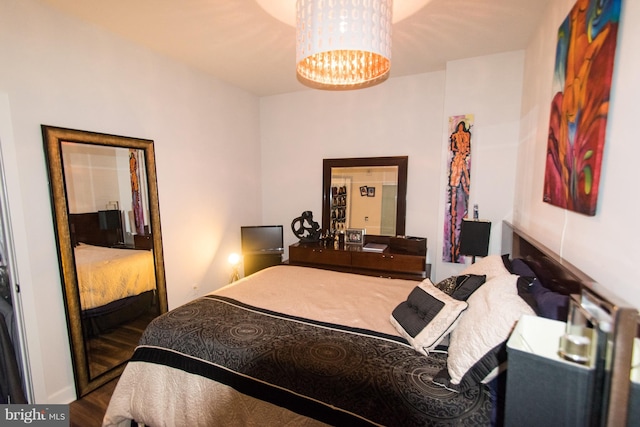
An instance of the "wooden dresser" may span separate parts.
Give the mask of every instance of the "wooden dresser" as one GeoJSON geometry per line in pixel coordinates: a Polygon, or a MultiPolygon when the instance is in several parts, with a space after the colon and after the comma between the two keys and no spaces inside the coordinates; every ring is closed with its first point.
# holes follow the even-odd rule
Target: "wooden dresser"
{"type": "Polygon", "coordinates": [[[361,245],[325,245],[321,243],[304,243],[300,242],[289,246],[289,265],[307,266],[345,272],[384,277],[405,279],[421,281],[429,276],[429,267],[426,263],[426,254],[412,254],[405,251],[395,250],[390,245],[382,252],[373,252],[365,251],[361,245]]]}

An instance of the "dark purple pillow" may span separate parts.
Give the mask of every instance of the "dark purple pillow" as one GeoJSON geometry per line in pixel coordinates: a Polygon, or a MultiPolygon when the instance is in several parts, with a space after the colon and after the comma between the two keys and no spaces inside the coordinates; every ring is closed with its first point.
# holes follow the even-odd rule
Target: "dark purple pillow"
{"type": "Polygon", "coordinates": [[[531,278],[535,278],[536,276],[533,270],[529,266],[526,262],[521,259],[515,259],[511,261],[511,273],[523,277],[531,278]]]}
{"type": "Polygon", "coordinates": [[[554,292],[544,287],[539,280],[534,280],[529,287],[529,291],[535,300],[538,309],[537,311],[540,316],[543,317],[555,320],[566,321],[568,316],[569,296],[554,292]]]}
{"type": "Polygon", "coordinates": [[[531,292],[530,287],[532,283],[535,279],[525,278],[527,277],[519,276],[517,282],[517,291],[519,296],[533,309],[536,314],[539,314],[539,309],[536,300],[534,296],[531,292]]]}

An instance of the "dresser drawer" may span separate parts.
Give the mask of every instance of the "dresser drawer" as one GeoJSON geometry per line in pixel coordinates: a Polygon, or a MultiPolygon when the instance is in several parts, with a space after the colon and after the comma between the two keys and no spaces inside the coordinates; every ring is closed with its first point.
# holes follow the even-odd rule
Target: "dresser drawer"
{"type": "Polygon", "coordinates": [[[425,269],[425,257],[419,256],[398,254],[359,252],[353,252],[351,261],[353,267],[366,268],[376,270],[381,270],[403,272],[423,272],[425,269]]]}
{"type": "Polygon", "coordinates": [[[148,250],[152,249],[153,246],[153,242],[152,237],[150,234],[144,235],[135,234],[134,237],[134,243],[135,249],[143,249],[148,250]]]}
{"type": "Polygon", "coordinates": [[[289,257],[290,263],[319,264],[347,266],[351,266],[351,253],[347,251],[338,251],[326,248],[318,247],[310,247],[298,246],[292,245],[289,250],[289,257]]]}

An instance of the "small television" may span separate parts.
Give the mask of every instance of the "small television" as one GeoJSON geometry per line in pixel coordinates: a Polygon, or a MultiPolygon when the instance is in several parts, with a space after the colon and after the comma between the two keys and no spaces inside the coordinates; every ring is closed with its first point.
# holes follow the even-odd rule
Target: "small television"
{"type": "Polygon", "coordinates": [[[283,225],[270,225],[266,226],[241,226],[241,243],[242,253],[246,255],[255,254],[280,254],[284,252],[283,233],[283,225]]]}

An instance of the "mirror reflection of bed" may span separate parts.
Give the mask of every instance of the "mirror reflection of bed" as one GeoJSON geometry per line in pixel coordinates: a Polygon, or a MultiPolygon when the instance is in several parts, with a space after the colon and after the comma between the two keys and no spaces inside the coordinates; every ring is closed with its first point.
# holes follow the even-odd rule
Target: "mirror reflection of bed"
{"type": "Polygon", "coordinates": [[[151,319],[167,310],[167,303],[154,148],[152,140],[119,136],[43,125],[43,137],[50,181],[54,220],[77,395],[81,397],[119,376],[130,357],[144,329],[151,319]]]}
{"type": "Polygon", "coordinates": [[[159,314],[155,290],[156,282],[152,250],[136,248],[135,244],[124,244],[122,214],[119,210],[101,210],[101,211],[69,215],[71,237],[73,244],[80,299],[83,335],[84,334],[90,376],[95,377],[128,360],[144,329],[151,320],[159,314]]]}

